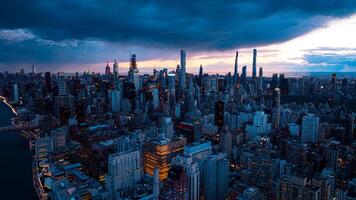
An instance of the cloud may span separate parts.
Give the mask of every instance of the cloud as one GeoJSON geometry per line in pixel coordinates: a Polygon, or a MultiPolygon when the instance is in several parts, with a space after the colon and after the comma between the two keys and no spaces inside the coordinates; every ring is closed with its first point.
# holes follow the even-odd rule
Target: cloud
{"type": "Polygon", "coordinates": [[[0,40],[3,40],[15,42],[19,42],[27,40],[30,40],[34,38],[35,36],[29,31],[22,29],[16,29],[12,30],[7,29],[3,30],[0,30],[0,40]]]}
{"type": "Polygon", "coordinates": [[[49,1],[35,0],[1,0],[0,5],[0,62],[10,62],[34,60],[38,62],[74,62],[84,58],[83,62],[93,62],[122,55],[126,58],[130,51],[134,51],[144,59],[159,56],[163,58],[172,58],[178,48],[185,48],[196,52],[217,51],[256,46],[281,42],[297,37],[319,27],[327,27],[327,22],[338,17],[347,17],[356,11],[356,0],[241,0],[236,1],[230,0],[187,0],[173,1],[161,0],[153,1],[131,0],[53,0],[49,1]],[[17,53],[6,52],[10,50],[17,53]]]}

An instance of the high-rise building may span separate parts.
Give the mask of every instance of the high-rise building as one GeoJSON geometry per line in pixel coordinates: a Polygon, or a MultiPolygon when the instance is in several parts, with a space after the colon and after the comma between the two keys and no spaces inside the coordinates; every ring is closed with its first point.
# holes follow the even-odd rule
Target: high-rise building
{"type": "Polygon", "coordinates": [[[116,113],[121,111],[121,92],[116,90],[112,90],[110,94],[111,98],[111,107],[112,112],[116,113]]]}
{"type": "Polygon", "coordinates": [[[219,128],[221,129],[224,125],[224,112],[225,114],[224,107],[224,102],[220,100],[219,100],[215,102],[215,125],[219,128]]]}
{"type": "Polygon", "coordinates": [[[256,77],[257,73],[256,63],[257,55],[257,50],[255,49],[253,49],[253,64],[252,68],[253,66],[252,71],[252,78],[255,79],[256,79],[257,75],[256,77]]]}
{"type": "Polygon", "coordinates": [[[131,146],[130,148],[118,153],[109,155],[108,168],[108,174],[106,180],[106,184],[109,191],[113,198],[114,199],[119,199],[119,197],[127,197],[134,188],[136,183],[141,180],[142,175],[142,169],[141,154],[140,150],[135,148],[131,146]]]}
{"type": "Polygon", "coordinates": [[[156,88],[155,87],[152,91],[153,99],[153,105],[154,109],[157,109],[159,106],[159,90],[156,88]]]}
{"type": "Polygon", "coordinates": [[[116,58],[114,61],[113,68],[113,72],[115,76],[118,76],[119,74],[119,68],[116,58]]]}
{"type": "Polygon", "coordinates": [[[200,198],[200,173],[197,161],[195,158],[187,156],[178,156],[172,160],[172,165],[177,165],[182,167],[183,171],[183,175],[180,177],[181,181],[186,183],[186,190],[188,194],[188,199],[191,200],[199,200],[200,198]]]}
{"type": "Polygon", "coordinates": [[[105,75],[110,75],[111,73],[111,71],[108,60],[107,63],[107,64],[105,68],[105,75]]]}
{"type": "Polygon", "coordinates": [[[68,134],[69,134],[67,126],[63,126],[55,129],[51,131],[51,137],[53,141],[53,150],[56,151],[56,152],[61,151],[66,147],[68,139],[68,134]]]}
{"type": "Polygon", "coordinates": [[[186,87],[186,51],[184,50],[180,50],[180,67],[181,65],[180,75],[179,84],[182,89],[185,89],[186,87]]]}
{"type": "Polygon", "coordinates": [[[183,151],[184,146],[186,143],[186,139],[180,138],[171,141],[170,139],[158,138],[160,139],[153,140],[145,143],[143,151],[144,153],[144,172],[152,176],[154,175],[154,169],[157,168],[159,169],[159,176],[160,180],[165,180],[168,176],[171,160],[175,156],[183,151]]]}
{"type": "Polygon", "coordinates": [[[67,94],[66,81],[65,77],[63,72],[59,72],[58,75],[58,94],[59,96],[63,96],[67,94]]]}
{"type": "Polygon", "coordinates": [[[279,88],[275,88],[273,94],[273,99],[272,116],[272,123],[274,128],[278,128],[280,125],[280,109],[281,111],[280,104],[280,92],[279,88]]]}
{"type": "Polygon", "coordinates": [[[246,89],[247,85],[247,67],[245,66],[243,66],[242,70],[241,79],[240,77],[240,82],[245,89],[246,89]]]}
{"type": "Polygon", "coordinates": [[[263,91],[263,69],[261,66],[259,69],[259,74],[258,85],[258,89],[261,91],[263,91]]]}
{"type": "Polygon", "coordinates": [[[313,114],[307,114],[307,115],[303,117],[302,122],[301,138],[303,142],[307,142],[314,143],[314,144],[319,142],[319,118],[317,117],[313,114]]]}
{"type": "Polygon", "coordinates": [[[292,163],[297,166],[302,167],[305,165],[306,160],[307,148],[307,144],[304,143],[299,141],[294,140],[290,140],[287,144],[287,161],[292,163]]]}
{"type": "Polygon", "coordinates": [[[219,137],[219,147],[220,151],[226,153],[229,160],[231,160],[232,156],[232,136],[229,130],[227,128],[220,132],[219,137]]]}
{"type": "Polygon", "coordinates": [[[331,140],[327,145],[327,167],[334,170],[336,172],[338,166],[339,152],[339,148],[340,142],[336,140],[331,140]]]}
{"type": "Polygon", "coordinates": [[[19,93],[18,84],[13,84],[12,89],[12,100],[16,102],[19,101],[19,93]]]}
{"type": "Polygon", "coordinates": [[[51,73],[49,72],[45,72],[45,84],[46,92],[48,93],[52,92],[52,86],[51,73]]]}
{"type": "Polygon", "coordinates": [[[32,74],[36,74],[36,70],[35,65],[32,65],[32,74]]]}
{"type": "Polygon", "coordinates": [[[162,132],[165,136],[165,137],[169,139],[173,139],[174,135],[173,124],[172,118],[168,117],[164,117],[162,120],[162,132]]]}
{"type": "Polygon", "coordinates": [[[261,136],[262,134],[266,134],[270,132],[271,128],[271,124],[267,122],[267,114],[266,114],[262,111],[258,111],[254,113],[253,118],[253,123],[251,127],[251,125],[247,125],[246,128],[246,130],[248,138],[253,140],[256,136],[261,136]]]}
{"type": "Polygon", "coordinates": [[[233,83],[235,86],[238,82],[238,77],[239,79],[238,75],[239,77],[238,70],[238,51],[236,51],[235,61],[234,70],[233,79],[233,83]]]}
{"type": "Polygon", "coordinates": [[[333,73],[331,79],[331,91],[334,92],[335,92],[336,88],[336,73],[333,73]]]}
{"type": "Polygon", "coordinates": [[[206,159],[204,161],[204,174],[203,185],[204,191],[203,196],[204,194],[204,199],[209,200],[222,200],[226,199],[228,193],[229,169],[229,163],[227,159],[226,158],[226,154],[220,153],[219,154],[215,154],[211,155],[206,159]]]}

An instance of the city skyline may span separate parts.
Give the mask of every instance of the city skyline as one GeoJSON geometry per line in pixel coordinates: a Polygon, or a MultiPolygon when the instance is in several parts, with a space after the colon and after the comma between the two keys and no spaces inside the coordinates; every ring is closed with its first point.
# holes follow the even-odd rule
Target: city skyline
{"type": "Polygon", "coordinates": [[[201,64],[206,72],[223,74],[233,71],[235,50],[240,51],[239,67],[246,65],[250,75],[252,68],[252,49],[258,49],[259,57],[256,67],[263,67],[266,73],[285,71],[316,71],[345,72],[356,71],[355,48],[356,44],[352,36],[356,34],[355,2],[351,1],[334,2],[320,0],[316,2],[292,1],[284,3],[268,0],[258,4],[254,1],[233,3],[211,1],[203,3],[156,3],[130,2],[122,1],[118,3],[108,1],[107,4],[96,2],[87,3],[82,1],[43,3],[35,1],[21,4],[15,2],[1,1],[2,9],[17,7],[22,14],[21,18],[5,10],[1,11],[1,19],[13,19],[11,20],[0,20],[0,69],[13,72],[25,68],[29,69],[34,63],[39,71],[64,71],[72,72],[88,70],[104,72],[107,59],[112,62],[117,59],[121,71],[127,71],[129,64],[129,55],[134,52],[138,57],[138,65],[144,73],[156,68],[168,67],[172,71],[179,62],[179,49],[185,49],[187,53],[187,73],[198,73],[201,64]],[[93,17],[82,15],[91,10],[93,17]],[[126,9],[122,14],[114,11],[126,9]],[[103,15],[99,10],[107,10],[103,15]]]}

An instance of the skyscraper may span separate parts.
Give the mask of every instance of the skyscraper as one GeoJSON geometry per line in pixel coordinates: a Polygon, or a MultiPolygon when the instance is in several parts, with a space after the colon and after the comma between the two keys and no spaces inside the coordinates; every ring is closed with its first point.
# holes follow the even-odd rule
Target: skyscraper
{"type": "Polygon", "coordinates": [[[59,72],[58,75],[58,92],[60,96],[66,95],[67,94],[66,89],[67,91],[66,85],[66,81],[64,75],[64,73],[63,72],[59,72]]]}
{"type": "Polygon", "coordinates": [[[45,72],[45,84],[46,92],[48,93],[52,92],[52,86],[51,73],[49,72],[45,72]]]}
{"type": "Polygon", "coordinates": [[[336,140],[331,140],[327,145],[327,167],[335,171],[336,172],[338,166],[339,152],[339,148],[340,142],[336,140]]]}
{"type": "Polygon", "coordinates": [[[17,102],[18,100],[19,102],[19,95],[18,84],[13,84],[12,91],[12,100],[17,102]]]}
{"type": "Polygon", "coordinates": [[[209,200],[222,200],[226,199],[228,191],[228,187],[229,167],[228,161],[226,158],[226,154],[220,153],[218,154],[214,154],[210,156],[206,159],[204,161],[204,177],[203,182],[204,194],[204,199],[209,200]]]}
{"type": "Polygon", "coordinates": [[[172,118],[168,117],[164,117],[162,120],[162,132],[165,136],[165,137],[169,139],[173,139],[174,135],[173,124],[172,118]]]}
{"type": "Polygon", "coordinates": [[[215,102],[215,124],[220,130],[223,127],[224,123],[224,102],[220,100],[219,100],[215,102]]]}
{"type": "Polygon", "coordinates": [[[186,186],[189,200],[199,200],[200,194],[200,173],[197,161],[196,159],[192,157],[182,156],[177,156],[172,162],[173,165],[177,165],[181,166],[183,170],[183,175],[179,178],[182,179],[181,182],[186,182],[186,186]]]}
{"type": "Polygon", "coordinates": [[[182,89],[185,89],[186,87],[186,51],[184,50],[180,50],[180,67],[181,65],[180,75],[179,84],[182,89]]]}
{"type": "Polygon", "coordinates": [[[272,123],[274,128],[278,128],[280,124],[280,92],[279,88],[275,88],[274,92],[273,93],[273,99],[272,116],[272,123]]]}
{"type": "Polygon", "coordinates": [[[238,51],[236,51],[235,61],[234,70],[233,79],[233,83],[235,86],[238,82],[238,75],[239,77],[238,72],[238,51]]]}
{"type": "Polygon", "coordinates": [[[105,70],[105,75],[110,75],[111,73],[111,71],[108,60],[107,63],[105,70]]]}
{"type": "Polygon", "coordinates": [[[36,74],[36,70],[35,65],[32,65],[32,74],[36,74]]]}
{"type": "Polygon", "coordinates": [[[115,154],[111,154],[109,157],[108,166],[108,173],[106,181],[107,187],[114,200],[119,198],[118,197],[123,195],[126,196],[131,192],[135,185],[141,179],[142,175],[142,169],[141,154],[140,150],[132,148],[126,150],[115,154]]]}
{"type": "Polygon", "coordinates": [[[153,99],[153,105],[154,109],[157,109],[159,105],[159,90],[156,88],[155,87],[152,91],[153,99]]]}
{"type": "Polygon", "coordinates": [[[261,92],[261,89],[263,92],[263,69],[261,66],[259,69],[259,75],[258,84],[258,88],[261,92]]]}
{"type": "Polygon", "coordinates": [[[118,76],[119,74],[119,68],[116,58],[114,61],[113,68],[113,72],[115,76],[118,76]]]}
{"type": "Polygon", "coordinates": [[[301,137],[303,142],[310,142],[315,144],[315,143],[319,142],[319,118],[317,117],[313,114],[307,114],[307,115],[303,117],[302,122],[302,137],[301,137]]]}
{"type": "Polygon", "coordinates": [[[255,49],[253,49],[253,62],[252,77],[254,79],[256,79],[256,74],[257,72],[256,69],[257,71],[256,66],[257,52],[257,50],[255,49]]]}
{"type": "Polygon", "coordinates": [[[121,108],[121,92],[116,90],[112,90],[110,94],[111,98],[111,102],[112,112],[116,113],[119,112],[120,112],[121,108]]]}
{"type": "Polygon", "coordinates": [[[240,83],[241,81],[242,86],[246,89],[247,85],[247,68],[245,65],[242,69],[241,79],[240,83]]]}

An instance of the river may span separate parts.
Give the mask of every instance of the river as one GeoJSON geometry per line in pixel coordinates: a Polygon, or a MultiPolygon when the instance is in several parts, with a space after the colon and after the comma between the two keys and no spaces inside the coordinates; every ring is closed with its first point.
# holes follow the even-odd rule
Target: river
{"type": "MultiPolygon", "coordinates": [[[[32,166],[31,153],[29,148],[29,144],[28,140],[23,137],[15,132],[7,132],[5,133],[0,133],[0,157],[1,161],[0,166],[1,179],[0,190],[0,199],[22,200],[26,200],[37,199],[37,197],[33,187],[32,176],[32,166]]],[[[0,126],[9,125],[12,114],[10,110],[4,103],[0,101],[0,126]]]]}

